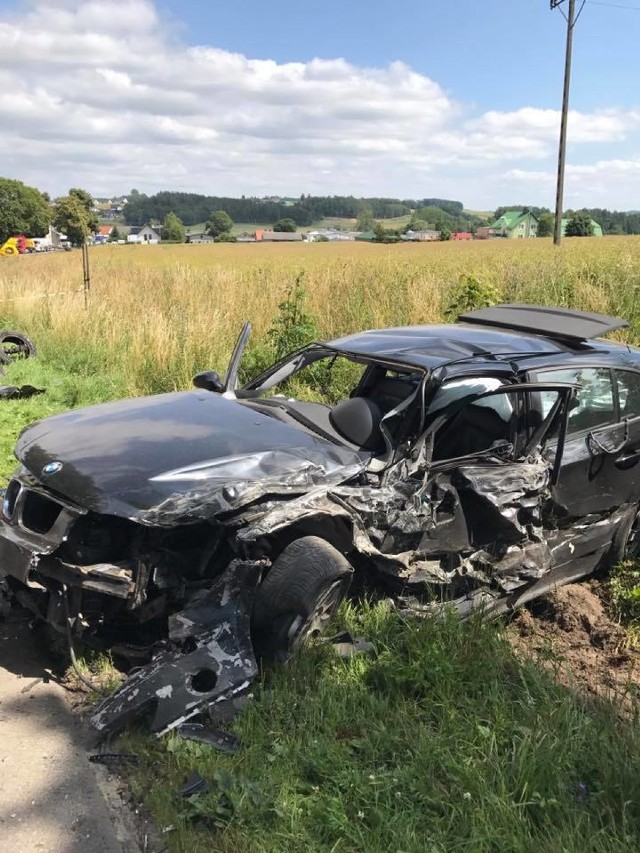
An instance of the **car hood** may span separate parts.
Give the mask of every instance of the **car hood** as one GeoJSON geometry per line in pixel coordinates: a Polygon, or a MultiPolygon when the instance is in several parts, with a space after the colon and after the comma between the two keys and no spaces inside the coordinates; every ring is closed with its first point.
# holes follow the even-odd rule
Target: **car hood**
{"type": "Polygon", "coordinates": [[[245,404],[205,391],[190,391],[125,400],[76,410],[41,421],[25,429],[18,440],[15,453],[26,469],[50,491],[93,512],[112,514],[153,525],[167,526],[212,519],[216,514],[237,508],[266,494],[301,494],[315,485],[343,482],[365,468],[370,455],[352,451],[257,411],[245,404]]]}

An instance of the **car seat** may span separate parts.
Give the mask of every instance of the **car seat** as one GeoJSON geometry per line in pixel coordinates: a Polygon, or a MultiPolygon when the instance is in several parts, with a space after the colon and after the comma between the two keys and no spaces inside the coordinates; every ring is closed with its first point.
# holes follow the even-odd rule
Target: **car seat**
{"type": "Polygon", "coordinates": [[[332,426],[341,437],[364,450],[375,452],[381,452],[385,447],[384,439],[380,426],[383,414],[378,404],[369,398],[359,397],[353,397],[342,401],[332,408],[329,414],[329,420],[332,426]]]}
{"type": "Polygon", "coordinates": [[[469,405],[453,416],[445,425],[439,429],[435,440],[433,458],[440,460],[464,456],[489,449],[497,441],[510,439],[510,422],[506,421],[494,410],[486,406],[469,405]]]}

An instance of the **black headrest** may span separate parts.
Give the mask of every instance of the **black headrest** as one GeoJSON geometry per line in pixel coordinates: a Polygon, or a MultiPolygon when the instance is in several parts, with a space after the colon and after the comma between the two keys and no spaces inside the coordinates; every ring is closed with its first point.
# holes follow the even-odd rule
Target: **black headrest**
{"type": "Polygon", "coordinates": [[[367,393],[367,397],[373,399],[381,408],[386,413],[408,397],[416,390],[417,383],[393,377],[385,377],[377,382],[367,393]]]}
{"type": "Polygon", "coordinates": [[[384,446],[384,440],[380,428],[382,413],[378,405],[368,398],[354,397],[340,402],[330,412],[329,419],[332,426],[343,438],[363,449],[373,451],[381,450],[384,446]]]}

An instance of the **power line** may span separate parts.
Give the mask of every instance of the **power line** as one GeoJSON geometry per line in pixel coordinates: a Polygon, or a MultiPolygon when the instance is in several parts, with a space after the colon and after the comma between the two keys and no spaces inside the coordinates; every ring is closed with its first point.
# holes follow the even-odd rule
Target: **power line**
{"type": "Polygon", "coordinates": [[[636,11],[640,11],[640,6],[633,6],[625,4],[606,2],[603,0],[586,0],[587,4],[594,5],[611,8],[615,8],[636,11]]]}

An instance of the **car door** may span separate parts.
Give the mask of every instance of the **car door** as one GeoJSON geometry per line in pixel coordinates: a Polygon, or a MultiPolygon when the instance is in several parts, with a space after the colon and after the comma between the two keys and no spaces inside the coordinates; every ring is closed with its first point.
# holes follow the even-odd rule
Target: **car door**
{"type": "Polygon", "coordinates": [[[629,501],[637,504],[640,500],[640,372],[628,370],[621,370],[615,369],[614,374],[615,381],[614,388],[617,393],[620,421],[625,424],[624,445],[614,462],[619,477],[624,479],[627,485],[627,490],[626,494],[629,501]]]}
{"type": "Polygon", "coordinates": [[[547,578],[554,562],[543,533],[544,512],[557,471],[553,462],[541,455],[546,435],[558,422],[562,439],[573,386],[514,383],[489,392],[466,394],[471,386],[460,387],[434,415],[428,407],[425,416],[428,426],[406,455],[384,471],[378,486],[365,492],[359,487],[355,504],[353,488],[340,494],[356,510],[371,545],[376,549],[377,564],[386,574],[409,584],[424,584],[430,600],[449,600],[463,616],[479,605],[494,613],[547,578]],[[554,396],[542,422],[529,423],[529,394],[543,390],[554,396]],[[472,428],[473,436],[459,435],[472,428]],[[454,398],[463,389],[464,399],[454,398]]]}
{"type": "MultiPolygon", "coordinates": [[[[623,504],[637,502],[640,498],[640,480],[637,464],[640,460],[640,410],[636,374],[629,380],[625,372],[617,373],[607,367],[589,366],[575,366],[537,371],[534,377],[544,382],[566,382],[576,385],[576,398],[568,415],[566,433],[554,496],[556,520],[560,527],[571,525],[590,516],[608,514],[623,504]],[[626,405],[639,410],[635,418],[630,418],[628,414],[621,414],[619,401],[623,397],[626,405]]],[[[538,407],[541,417],[551,402],[542,389],[538,395],[534,394],[532,408],[538,407]]],[[[552,436],[546,451],[549,459],[555,462],[558,450],[558,436],[552,436]]]]}
{"type": "MultiPolygon", "coordinates": [[[[559,425],[558,435],[562,436],[574,388],[569,385],[538,383],[503,386],[497,390],[468,397],[449,406],[433,420],[425,436],[432,449],[429,477],[441,490],[450,487],[455,493],[466,522],[468,548],[473,549],[501,543],[505,546],[513,543],[539,540],[542,530],[543,509],[557,473],[555,462],[542,457],[541,451],[549,431],[559,425]],[[529,393],[547,393],[549,404],[543,418],[532,425],[530,421],[529,393]],[[459,448],[464,448],[465,454],[458,455],[459,448]]],[[[425,536],[433,542],[432,551],[440,547],[438,525],[426,531],[425,536]]]]}

